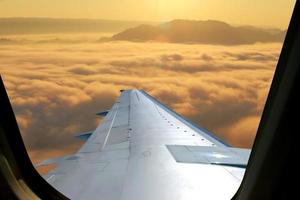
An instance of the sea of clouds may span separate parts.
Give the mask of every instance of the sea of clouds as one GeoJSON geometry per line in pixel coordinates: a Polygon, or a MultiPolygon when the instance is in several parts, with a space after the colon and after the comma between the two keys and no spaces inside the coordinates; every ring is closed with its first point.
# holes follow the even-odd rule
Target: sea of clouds
{"type": "Polygon", "coordinates": [[[63,35],[40,35],[38,36],[11,36],[0,39],[0,71],[12,103],[23,138],[33,162],[37,162],[44,159],[76,151],[82,143],[76,140],[73,136],[79,132],[93,130],[101,120],[96,117],[95,113],[102,110],[109,109],[119,95],[119,90],[135,88],[144,90],[179,113],[212,132],[234,146],[250,148],[253,143],[257,128],[269,89],[282,45],[281,43],[275,43],[229,46],[155,43],[109,42],[97,42],[99,37],[94,35],[79,35],[75,36],[63,35]]]}

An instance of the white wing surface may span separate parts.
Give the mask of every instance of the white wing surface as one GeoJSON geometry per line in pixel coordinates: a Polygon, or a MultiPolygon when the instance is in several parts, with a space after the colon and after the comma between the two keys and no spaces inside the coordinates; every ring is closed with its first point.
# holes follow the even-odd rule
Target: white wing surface
{"type": "Polygon", "coordinates": [[[231,199],[238,188],[242,179],[249,156],[250,150],[230,147],[207,131],[197,126],[165,106],[143,91],[139,90],[124,90],[111,109],[100,114],[105,116],[101,124],[92,132],[79,135],[79,137],[88,138],[86,142],[76,154],[43,162],[39,165],[46,165],[57,161],[58,167],[46,175],[45,179],[58,190],[71,199],[138,200],[175,200],[184,199],[188,200],[199,199],[231,199]]]}

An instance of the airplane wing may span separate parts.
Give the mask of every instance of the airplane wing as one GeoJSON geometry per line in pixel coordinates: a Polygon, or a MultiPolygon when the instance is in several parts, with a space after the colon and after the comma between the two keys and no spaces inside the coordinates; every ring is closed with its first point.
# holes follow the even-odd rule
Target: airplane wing
{"type": "Polygon", "coordinates": [[[71,199],[80,199],[131,200],[135,199],[142,200],[165,200],[186,199],[190,200],[197,199],[231,199],[237,190],[241,182],[249,156],[251,150],[230,147],[205,129],[199,127],[170,109],[152,97],[142,90],[124,90],[111,109],[100,114],[105,116],[101,124],[91,133],[84,133],[78,136],[87,139],[86,142],[76,154],[46,161],[39,165],[45,165],[56,162],[58,167],[43,177],[58,190],[71,199]]]}

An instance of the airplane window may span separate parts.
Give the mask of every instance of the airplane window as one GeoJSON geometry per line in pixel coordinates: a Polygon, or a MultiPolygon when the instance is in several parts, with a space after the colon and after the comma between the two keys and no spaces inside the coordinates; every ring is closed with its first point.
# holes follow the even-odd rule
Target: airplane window
{"type": "MultiPolygon", "coordinates": [[[[168,153],[176,162],[199,163],[216,167],[222,166],[232,173],[236,170],[233,166],[243,166],[235,156],[244,154],[244,148],[251,149],[282,46],[295,1],[291,0],[265,1],[252,1],[240,0],[233,2],[218,0],[189,1],[179,0],[159,0],[151,1],[129,0],[120,1],[116,0],[104,1],[87,0],[83,1],[35,0],[21,1],[0,1],[0,71],[10,98],[29,156],[41,174],[45,175],[59,165],[56,159],[45,162],[43,166],[37,167],[44,160],[57,157],[71,161],[80,157],[68,156],[77,152],[86,141],[105,116],[109,117],[109,111],[121,93],[129,89],[140,89],[191,121],[180,124],[179,117],[171,117],[170,113],[162,108],[157,108],[162,118],[160,123],[168,123],[185,137],[189,134],[195,138],[194,128],[184,124],[190,122],[213,134],[232,148],[236,147],[227,158],[224,149],[219,149],[212,153],[210,148],[191,148],[208,141],[210,136],[201,138],[192,145],[181,142],[187,149],[167,144],[168,153]],[[191,160],[189,152],[193,152],[199,156],[191,160]]],[[[137,129],[130,127],[131,135],[122,138],[132,142],[137,129]]],[[[136,93],[136,101],[143,101],[143,93],[136,93]]],[[[154,153],[146,150],[143,157],[149,157],[154,153]]],[[[119,138],[109,138],[105,140],[111,144],[119,138]]],[[[191,165],[185,165],[187,170],[199,169],[191,165]]],[[[186,170],[180,175],[191,177],[186,170]]],[[[212,142],[211,146],[218,146],[218,142],[212,142]]],[[[189,195],[189,191],[185,190],[182,195],[189,195]]],[[[201,179],[201,175],[196,173],[195,177],[201,179]]],[[[241,178],[232,177],[237,179],[239,185],[241,178]]],[[[197,187],[197,181],[191,180],[197,187]]],[[[99,168],[106,169],[99,164],[99,168]]],[[[115,118],[119,120],[116,113],[115,118]]]]}

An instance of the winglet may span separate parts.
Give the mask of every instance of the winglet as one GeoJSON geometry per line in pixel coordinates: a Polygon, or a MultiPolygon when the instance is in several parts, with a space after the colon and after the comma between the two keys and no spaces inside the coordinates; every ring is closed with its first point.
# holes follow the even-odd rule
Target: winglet
{"type": "Polygon", "coordinates": [[[75,137],[82,140],[86,140],[84,141],[88,140],[88,139],[92,134],[93,132],[85,132],[77,134],[76,133],[75,137]]]}
{"type": "Polygon", "coordinates": [[[110,110],[104,110],[106,111],[102,111],[95,114],[102,117],[105,117],[109,111],[110,110]]]}

